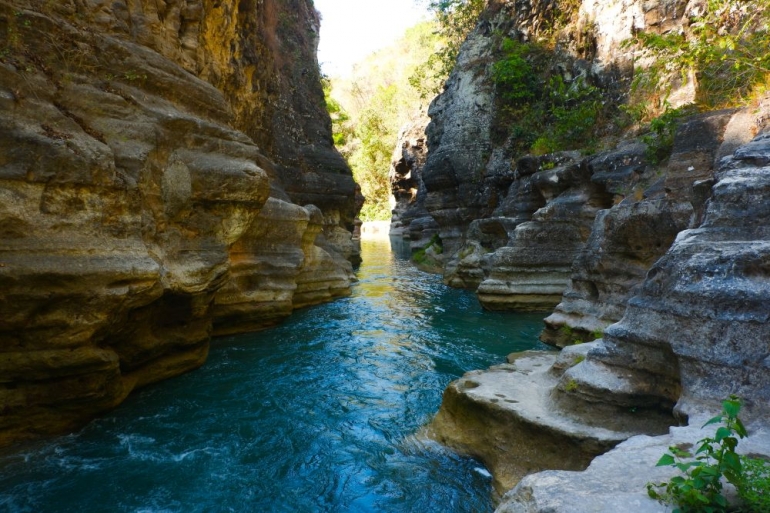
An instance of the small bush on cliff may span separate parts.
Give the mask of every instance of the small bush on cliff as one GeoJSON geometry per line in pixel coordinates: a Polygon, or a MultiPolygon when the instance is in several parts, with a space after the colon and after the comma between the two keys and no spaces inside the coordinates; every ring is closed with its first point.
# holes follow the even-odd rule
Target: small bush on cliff
{"type": "Polygon", "coordinates": [[[503,42],[501,49],[505,56],[494,64],[492,68],[492,77],[503,100],[510,106],[524,106],[536,98],[537,79],[533,67],[527,59],[530,55],[532,49],[531,45],[520,43],[507,37],[503,42]]]}
{"type": "Polygon", "coordinates": [[[770,482],[770,464],[763,460],[741,457],[735,451],[739,440],[749,435],[738,416],[742,403],[734,396],[724,401],[722,414],[709,420],[704,426],[720,424],[713,437],[701,438],[694,454],[682,448],[674,446],[658,461],[657,466],[674,466],[684,474],[672,477],[670,481],[658,483],[647,483],[647,490],[650,497],[663,503],[677,506],[672,513],[715,513],[727,511],[728,503],[722,492],[723,478],[736,487],[745,504],[745,513],[768,513],[767,506],[770,502],[766,485],[770,482]]]}
{"type": "Polygon", "coordinates": [[[664,112],[659,116],[651,120],[648,133],[642,137],[642,141],[647,145],[646,158],[651,164],[655,165],[667,159],[672,154],[675,132],[680,120],[689,110],[683,108],[673,109],[666,105],[664,112]]]}
{"type": "Polygon", "coordinates": [[[766,0],[706,0],[705,9],[697,7],[691,11],[689,25],[683,32],[673,31],[662,35],[643,31],[638,32],[632,42],[642,46],[654,60],[652,65],[645,69],[637,69],[634,84],[635,91],[642,92],[641,101],[647,101],[660,90],[665,92],[659,96],[660,105],[664,104],[671,77],[679,73],[686,82],[689,71],[695,72],[697,90],[696,101],[706,108],[741,105],[752,92],[759,93],[765,92],[770,85],[770,12],[766,0]]]}
{"type": "Polygon", "coordinates": [[[482,12],[486,6],[486,0],[428,0],[427,5],[429,11],[433,13],[436,25],[436,34],[441,42],[437,49],[416,69],[409,79],[409,83],[418,90],[423,99],[429,99],[440,93],[444,83],[453,69],[461,46],[470,32],[476,25],[482,12]]]}
{"type": "Polygon", "coordinates": [[[558,72],[550,71],[548,50],[536,44],[519,42],[505,37],[501,45],[499,58],[492,67],[492,78],[495,84],[499,106],[496,132],[498,144],[509,136],[513,152],[528,152],[542,154],[569,149],[584,148],[592,145],[597,135],[597,128],[605,110],[601,90],[593,85],[582,75],[568,79],[558,72]]]}

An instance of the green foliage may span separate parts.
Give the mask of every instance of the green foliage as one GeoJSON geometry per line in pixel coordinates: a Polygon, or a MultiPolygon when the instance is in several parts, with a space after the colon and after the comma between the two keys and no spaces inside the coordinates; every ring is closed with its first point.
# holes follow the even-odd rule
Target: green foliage
{"type": "Polygon", "coordinates": [[[379,88],[369,107],[360,113],[355,126],[354,133],[357,143],[357,147],[350,156],[349,162],[353,170],[354,178],[358,182],[367,201],[362,209],[360,216],[363,221],[384,220],[390,219],[390,185],[388,177],[390,159],[397,136],[397,128],[390,122],[392,118],[393,98],[396,93],[396,86],[392,86],[379,88]]]}
{"type": "Polygon", "coordinates": [[[433,34],[435,27],[432,23],[423,22],[407,30],[402,38],[393,45],[371,55],[356,65],[349,76],[327,78],[327,108],[332,118],[334,143],[349,163],[366,199],[359,217],[364,221],[385,220],[390,219],[390,187],[388,176],[391,158],[401,127],[413,117],[421,102],[419,91],[409,85],[407,78],[414,73],[415,69],[433,53],[439,39],[433,34]]]}
{"type": "Polygon", "coordinates": [[[742,486],[738,487],[739,494],[744,503],[744,509],[750,512],[757,513],[763,513],[770,512],[770,462],[760,459],[741,456],[741,463],[743,470],[743,475],[742,486]]]}
{"type": "Polygon", "coordinates": [[[572,379],[564,386],[564,390],[569,393],[575,392],[579,387],[577,382],[573,379],[572,379]]]}
{"type": "Polygon", "coordinates": [[[339,102],[331,96],[332,85],[330,79],[325,76],[321,77],[326,108],[331,118],[332,126],[333,142],[336,147],[343,147],[347,144],[348,140],[352,135],[351,131],[346,124],[351,119],[339,102]]]}
{"type": "Polygon", "coordinates": [[[498,89],[499,94],[506,103],[512,106],[524,106],[536,98],[537,79],[531,63],[526,59],[532,46],[507,38],[503,41],[502,48],[505,57],[495,62],[492,68],[492,77],[498,89]]]}
{"type": "Polygon", "coordinates": [[[503,136],[511,136],[513,152],[531,152],[535,154],[545,154],[568,149],[583,148],[594,144],[597,128],[605,110],[602,91],[588,82],[584,76],[579,76],[567,82],[560,74],[551,72],[547,64],[548,54],[547,49],[532,43],[523,43],[507,38],[502,41],[499,58],[492,67],[492,77],[496,88],[499,107],[498,124],[503,124],[497,143],[502,142],[503,136]]]}
{"type": "Polygon", "coordinates": [[[720,424],[714,435],[699,440],[694,454],[680,447],[673,446],[658,461],[657,466],[673,466],[683,474],[672,477],[668,482],[647,484],[647,490],[650,497],[662,503],[678,506],[672,513],[714,513],[727,511],[728,503],[722,492],[724,479],[735,486],[746,502],[749,512],[759,513],[769,511],[761,508],[768,504],[767,485],[770,480],[770,465],[764,461],[739,457],[735,451],[740,439],[745,438],[748,434],[738,415],[742,404],[734,395],[722,402],[723,412],[705,423],[703,427],[720,424]],[[748,460],[748,466],[743,465],[748,460]]]}
{"type": "Polygon", "coordinates": [[[642,141],[647,145],[646,156],[647,160],[654,165],[658,164],[669,157],[673,148],[674,138],[677,126],[681,118],[686,114],[687,110],[682,108],[677,109],[673,109],[667,104],[663,113],[659,116],[651,120],[648,133],[642,137],[642,141]]]}
{"type": "Polygon", "coordinates": [[[761,94],[770,84],[770,11],[765,0],[707,0],[704,12],[690,19],[689,27],[682,33],[674,31],[662,35],[643,31],[638,33],[632,41],[646,50],[655,60],[649,68],[637,70],[633,86],[636,92],[642,92],[643,103],[658,91],[665,92],[657,100],[663,105],[670,87],[670,77],[681,74],[683,80],[687,80],[687,74],[691,71],[695,72],[697,83],[697,102],[707,108],[741,105],[752,92],[761,94]]]}
{"type": "Polygon", "coordinates": [[[422,248],[416,251],[412,255],[412,260],[416,263],[421,264],[425,264],[428,260],[428,250],[432,249],[432,253],[439,255],[443,253],[443,242],[438,234],[434,234],[425,248],[422,248]]]}
{"type": "Polygon", "coordinates": [[[470,32],[476,25],[486,5],[486,0],[429,0],[428,9],[434,14],[436,26],[436,34],[441,42],[440,46],[430,55],[424,61],[409,78],[409,83],[418,91],[423,99],[428,99],[437,95],[454,67],[461,46],[470,32]]]}
{"type": "Polygon", "coordinates": [[[438,234],[434,234],[431,239],[426,249],[433,247],[436,254],[443,254],[443,242],[438,234]]]}

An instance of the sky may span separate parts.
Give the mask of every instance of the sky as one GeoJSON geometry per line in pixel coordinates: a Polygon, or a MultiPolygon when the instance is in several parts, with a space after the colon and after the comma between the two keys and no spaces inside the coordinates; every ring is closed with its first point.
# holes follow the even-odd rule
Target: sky
{"type": "Polygon", "coordinates": [[[420,5],[418,0],[314,0],[315,7],[322,14],[319,50],[318,56],[323,72],[331,76],[343,76],[349,73],[353,65],[375,51],[390,45],[402,36],[406,29],[416,24],[426,16],[426,7],[420,5]]]}

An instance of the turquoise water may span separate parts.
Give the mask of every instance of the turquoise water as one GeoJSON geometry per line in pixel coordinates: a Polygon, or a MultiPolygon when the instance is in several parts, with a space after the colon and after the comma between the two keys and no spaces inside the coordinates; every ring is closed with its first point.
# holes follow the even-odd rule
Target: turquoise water
{"type": "Polygon", "coordinates": [[[392,253],[387,242],[364,242],[364,260],[352,298],[300,311],[282,326],[264,332],[214,340],[208,362],[202,369],[137,392],[115,411],[77,433],[0,453],[0,512],[457,512],[491,512],[491,478],[478,462],[460,457],[416,434],[438,409],[444,387],[464,372],[501,362],[507,353],[536,347],[543,316],[494,314],[482,311],[473,294],[444,287],[439,277],[417,271],[404,259],[392,253]]]}

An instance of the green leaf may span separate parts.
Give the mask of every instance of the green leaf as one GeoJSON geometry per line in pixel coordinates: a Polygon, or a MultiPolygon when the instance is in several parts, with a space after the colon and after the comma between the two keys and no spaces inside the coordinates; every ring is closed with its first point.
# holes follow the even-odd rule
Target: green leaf
{"type": "Polygon", "coordinates": [[[735,396],[731,396],[732,399],[726,400],[722,403],[724,412],[730,417],[736,418],[739,413],[741,408],[741,404],[739,400],[735,396]]]}
{"type": "Polygon", "coordinates": [[[721,423],[723,419],[723,416],[719,415],[721,416],[714,417],[706,422],[702,427],[706,427],[706,426],[718,423],[721,423]]]}
{"type": "Polygon", "coordinates": [[[726,467],[738,473],[740,473],[742,469],[740,458],[736,453],[732,452],[728,452],[724,454],[723,462],[726,467]]]}
{"type": "Polygon", "coordinates": [[[748,436],[747,430],[746,429],[744,425],[740,419],[736,418],[735,420],[735,424],[734,428],[736,433],[742,438],[744,438],[748,436]]]}
{"type": "Polygon", "coordinates": [[[715,440],[716,442],[720,442],[725,439],[731,436],[732,434],[731,430],[725,427],[721,427],[717,429],[715,436],[715,440]]]}
{"type": "Polygon", "coordinates": [[[672,466],[676,464],[674,457],[672,455],[667,453],[662,456],[657,463],[656,466],[672,466]]]}

